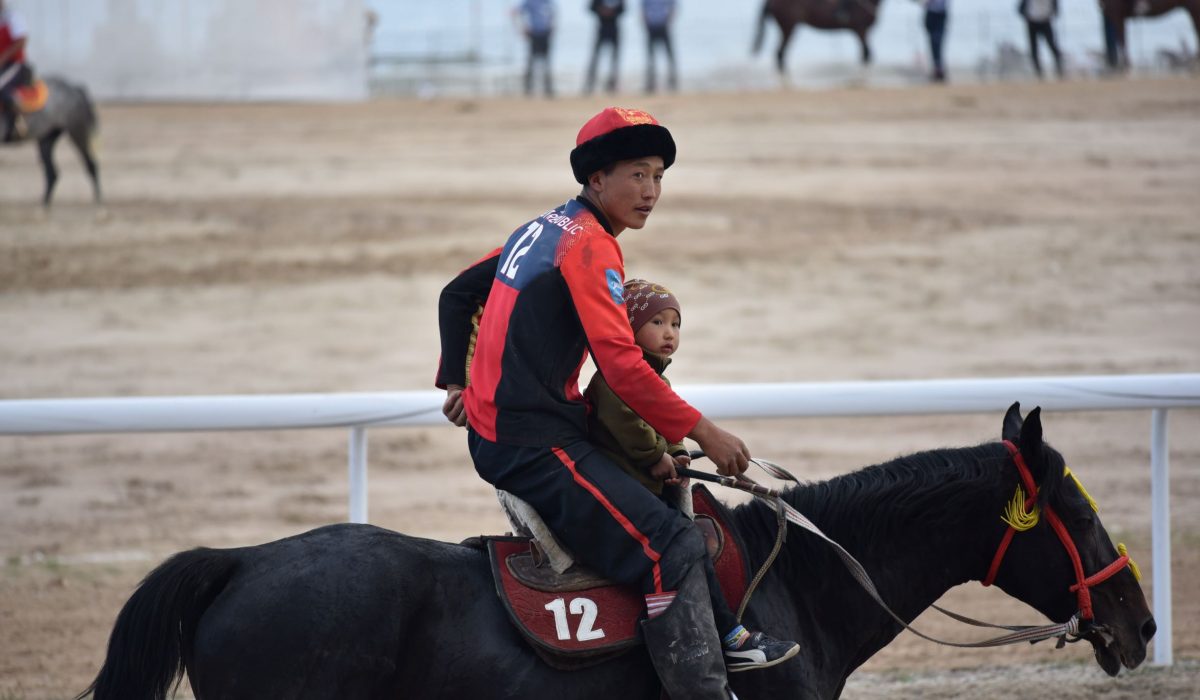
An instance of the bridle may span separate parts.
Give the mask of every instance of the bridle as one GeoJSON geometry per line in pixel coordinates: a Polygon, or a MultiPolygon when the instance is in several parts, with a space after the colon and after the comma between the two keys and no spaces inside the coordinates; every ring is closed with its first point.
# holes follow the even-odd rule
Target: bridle
{"type": "MultiPolygon", "coordinates": [[[[1069,589],[1078,596],[1078,617],[1087,623],[1094,619],[1090,589],[1104,582],[1128,566],[1136,577],[1140,578],[1136,566],[1127,554],[1123,545],[1119,545],[1119,556],[1112,563],[1090,576],[1086,576],[1078,549],[1062,521],[1051,505],[1047,503],[1040,508],[1063,546],[1072,564],[1076,581],[1069,589]]],[[[1011,456],[1024,486],[1024,492],[1019,485],[1014,500],[1023,500],[1023,514],[1004,518],[1009,526],[1001,540],[982,585],[989,586],[994,582],[1009,545],[1016,533],[1030,528],[1037,523],[1037,506],[1038,487],[1018,447],[1012,441],[1004,440],[1004,444],[1011,456]],[[1029,494],[1025,499],[1020,498],[1026,490],[1029,494]]]]}

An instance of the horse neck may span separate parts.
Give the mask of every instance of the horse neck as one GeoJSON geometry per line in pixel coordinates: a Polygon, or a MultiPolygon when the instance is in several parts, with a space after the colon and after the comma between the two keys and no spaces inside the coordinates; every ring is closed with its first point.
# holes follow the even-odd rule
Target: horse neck
{"type": "MultiPolygon", "coordinates": [[[[921,453],[818,484],[798,487],[787,494],[787,500],[860,561],[890,608],[909,622],[952,587],[982,577],[999,529],[993,526],[1000,512],[1006,482],[1000,464],[1007,458],[999,444],[970,448],[921,453]]],[[[764,589],[774,588],[774,600],[790,599],[799,635],[823,638],[827,649],[837,649],[847,674],[898,635],[902,627],[869,598],[828,544],[794,527],[764,589]]],[[[753,565],[763,562],[774,541],[775,515],[762,503],[738,509],[743,529],[755,534],[745,537],[753,565]]]]}

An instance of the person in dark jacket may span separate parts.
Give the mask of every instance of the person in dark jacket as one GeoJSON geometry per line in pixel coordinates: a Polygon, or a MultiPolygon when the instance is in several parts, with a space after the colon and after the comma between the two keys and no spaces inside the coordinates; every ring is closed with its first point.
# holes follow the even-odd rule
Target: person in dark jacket
{"type": "Polygon", "coordinates": [[[1039,37],[1044,39],[1053,57],[1057,76],[1061,79],[1064,74],[1062,56],[1056,41],[1052,21],[1058,12],[1058,0],[1021,0],[1018,8],[1019,12],[1026,21],[1031,61],[1036,75],[1040,79],[1044,76],[1039,53],[1039,37]]]}
{"type": "Polygon", "coordinates": [[[949,0],[922,0],[925,11],[924,22],[929,41],[931,60],[933,68],[930,78],[933,82],[946,82],[946,73],[943,54],[943,47],[948,21],[948,8],[949,0]]]}
{"type": "Polygon", "coordinates": [[[597,16],[597,33],[586,77],[584,92],[589,95],[594,91],[600,52],[604,46],[609,46],[610,58],[609,76],[604,88],[610,93],[616,92],[618,85],[619,46],[620,40],[618,20],[625,9],[624,0],[591,0],[590,11],[597,16]]]}

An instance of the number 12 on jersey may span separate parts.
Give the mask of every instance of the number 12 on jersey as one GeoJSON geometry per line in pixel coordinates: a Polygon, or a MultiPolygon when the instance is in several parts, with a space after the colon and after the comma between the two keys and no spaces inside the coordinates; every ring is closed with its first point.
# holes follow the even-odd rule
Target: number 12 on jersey
{"type": "Polygon", "coordinates": [[[500,269],[500,273],[512,281],[518,272],[520,259],[526,254],[544,230],[544,225],[534,220],[527,228],[512,248],[500,269]]]}

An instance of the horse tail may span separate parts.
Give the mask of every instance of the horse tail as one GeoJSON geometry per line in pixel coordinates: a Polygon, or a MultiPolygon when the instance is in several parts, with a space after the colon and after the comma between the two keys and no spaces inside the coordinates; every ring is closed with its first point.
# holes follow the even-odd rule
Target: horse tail
{"type": "Polygon", "coordinates": [[[764,0],[752,48],[752,55],[757,55],[761,49],[764,41],[766,24],[769,16],[769,0],[764,0]]]}
{"type": "Polygon", "coordinates": [[[176,554],[147,575],[119,613],[111,635],[105,661],[95,681],[76,700],[90,695],[96,700],[121,698],[143,700],[165,700],[173,685],[177,687],[192,656],[194,634],[200,617],[226,585],[236,569],[238,560],[230,551],[198,548],[176,554]]]}

